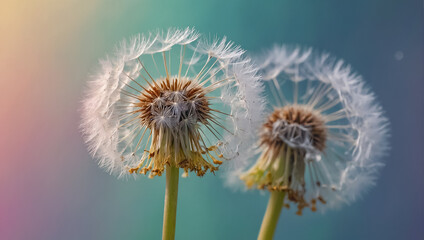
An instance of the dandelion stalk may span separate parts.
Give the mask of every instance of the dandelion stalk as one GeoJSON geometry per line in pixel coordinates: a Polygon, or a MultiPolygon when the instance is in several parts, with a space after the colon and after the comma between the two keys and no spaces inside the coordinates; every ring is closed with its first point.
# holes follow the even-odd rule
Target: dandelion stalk
{"type": "Polygon", "coordinates": [[[173,240],[175,237],[176,218],[177,206],[178,190],[179,172],[179,168],[171,166],[168,166],[166,170],[166,182],[165,199],[164,210],[163,227],[162,240],[173,240]]]}
{"type": "Polygon", "coordinates": [[[270,197],[265,215],[264,216],[258,237],[258,240],[271,240],[273,237],[283,205],[284,205],[284,200],[285,192],[275,191],[270,192],[270,197]]]}

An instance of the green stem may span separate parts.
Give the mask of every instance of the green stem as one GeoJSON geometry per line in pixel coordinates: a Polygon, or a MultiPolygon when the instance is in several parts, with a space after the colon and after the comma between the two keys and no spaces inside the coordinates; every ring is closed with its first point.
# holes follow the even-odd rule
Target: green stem
{"type": "Polygon", "coordinates": [[[285,192],[275,191],[271,191],[269,200],[266,212],[264,216],[258,237],[258,240],[272,240],[277,224],[284,202],[284,200],[285,192]]]}
{"type": "Polygon", "coordinates": [[[171,166],[167,166],[166,171],[166,186],[165,197],[164,212],[163,225],[162,240],[174,240],[175,236],[176,217],[178,190],[179,172],[179,168],[171,166]]]}

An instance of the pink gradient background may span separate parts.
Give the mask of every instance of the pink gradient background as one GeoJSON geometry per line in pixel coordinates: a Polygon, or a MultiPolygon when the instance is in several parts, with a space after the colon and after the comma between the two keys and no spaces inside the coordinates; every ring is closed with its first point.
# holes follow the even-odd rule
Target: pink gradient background
{"type": "Polygon", "coordinates": [[[81,89],[81,80],[88,69],[80,69],[81,65],[75,62],[81,51],[88,51],[77,47],[87,40],[88,19],[95,11],[96,1],[87,1],[82,8],[80,1],[68,1],[58,4],[54,1],[1,1],[0,6],[0,90],[0,124],[0,193],[0,234],[2,239],[45,239],[44,233],[50,232],[63,211],[69,211],[67,202],[74,186],[83,186],[83,177],[85,173],[83,165],[87,163],[81,140],[77,128],[79,118],[76,112],[81,89]]]}

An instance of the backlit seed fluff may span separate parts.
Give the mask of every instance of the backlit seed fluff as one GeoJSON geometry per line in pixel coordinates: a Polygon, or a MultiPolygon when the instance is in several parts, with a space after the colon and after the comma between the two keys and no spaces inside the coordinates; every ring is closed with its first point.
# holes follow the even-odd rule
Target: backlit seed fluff
{"type": "Polygon", "coordinates": [[[286,208],[291,203],[297,206],[297,214],[302,214],[302,209],[308,207],[313,211],[354,201],[363,192],[374,184],[378,171],[383,164],[379,159],[387,152],[388,120],[384,117],[381,106],[377,103],[373,93],[366,87],[361,77],[352,71],[349,65],[326,54],[319,54],[308,48],[292,48],[284,46],[276,46],[264,55],[256,59],[269,96],[267,100],[269,113],[263,117],[263,123],[259,135],[260,155],[257,161],[248,167],[240,176],[247,186],[272,191],[285,191],[286,208]]]}
{"type": "Polygon", "coordinates": [[[120,177],[127,175],[147,174],[151,177],[160,176],[168,165],[184,169],[183,177],[192,171],[202,177],[207,171],[214,172],[224,160],[237,159],[240,155],[240,149],[244,149],[255,141],[251,136],[260,121],[259,117],[263,104],[257,100],[263,88],[249,59],[243,57],[244,51],[224,38],[210,43],[199,38],[199,34],[190,28],[185,29],[171,29],[167,31],[135,36],[129,41],[123,41],[116,49],[116,53],[112,56],[100,61],[100,69],[88,84],[88,90],[82,107],[82,130],[91,154],[99,160],[99,165],[107,171],[120,177]]]}

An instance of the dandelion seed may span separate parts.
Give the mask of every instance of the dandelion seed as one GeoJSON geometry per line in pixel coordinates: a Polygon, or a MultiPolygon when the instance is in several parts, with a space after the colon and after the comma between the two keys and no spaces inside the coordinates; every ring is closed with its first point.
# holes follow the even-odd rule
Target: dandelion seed
{"type": "Polygon", "coordinates": [[[271,193],[279,192],[279,207],[289,206],[284,200],[297,206],[296,214],[301,215],[304,208],[308,207],[313,211],[326,206],[333,207],[352,202],[374,183],[379,169],[383,165],[380,159],[387,149],[388,121],[383,115],[382,109],[376,102],[374,95],[365,87],[361,77],[351,71],[350,67],[340,60],[338,61],[326,54],[318,54],[309,49],[281,47],[277,46],[257,60],[268,91],[273,94],[266,100],[273,108],[261,128],[259,141],[261,153],[258,161],[240,176],[248,188],[268,189],[271,193]]]}

